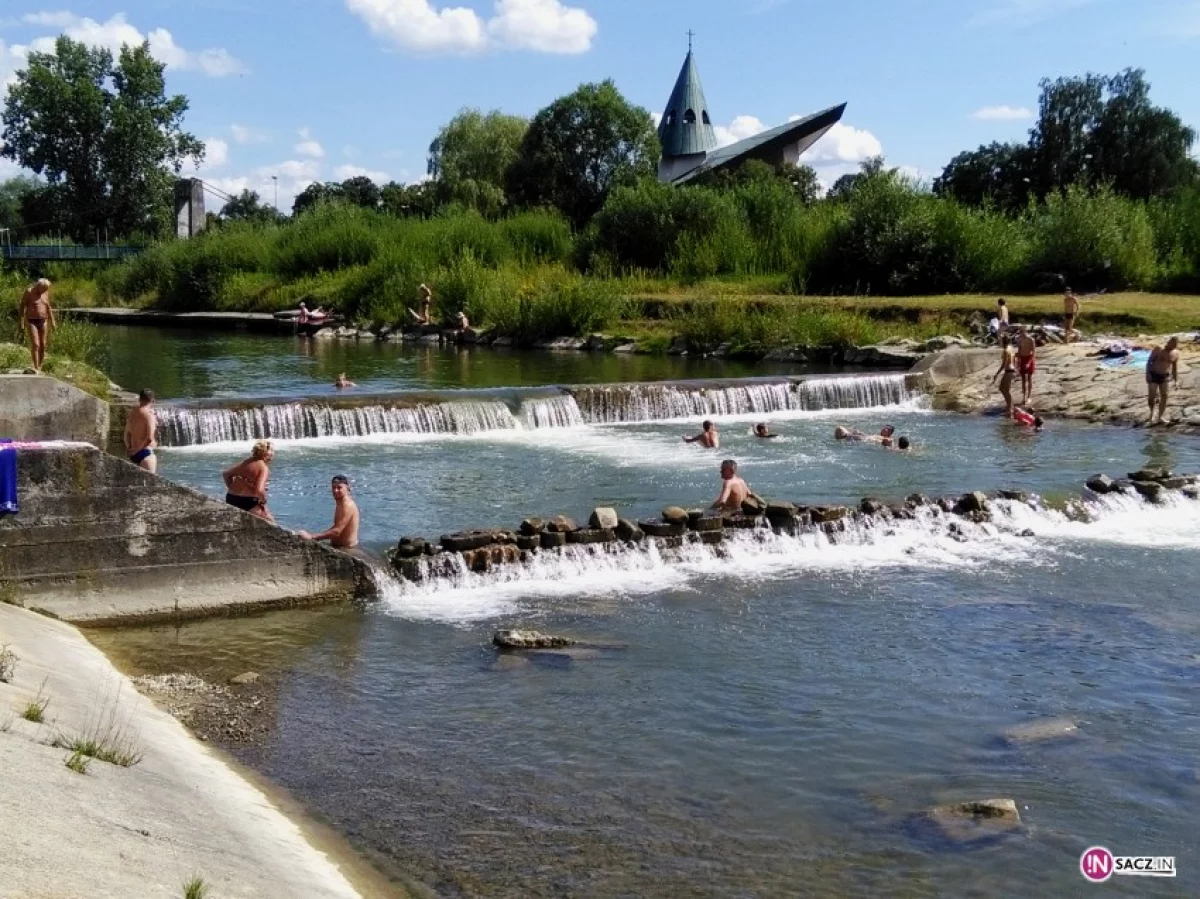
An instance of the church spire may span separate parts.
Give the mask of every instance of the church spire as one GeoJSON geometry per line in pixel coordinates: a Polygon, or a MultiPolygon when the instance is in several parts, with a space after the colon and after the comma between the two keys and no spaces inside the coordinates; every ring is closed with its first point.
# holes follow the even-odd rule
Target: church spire
{"type": "Polygon", "coordinates": [[[693,33],[688,31],[689,50],[663,115],[658,131],[664,158],[701,154],[717,148],[717,142],[697,68],[692,47],[693,33]]]}

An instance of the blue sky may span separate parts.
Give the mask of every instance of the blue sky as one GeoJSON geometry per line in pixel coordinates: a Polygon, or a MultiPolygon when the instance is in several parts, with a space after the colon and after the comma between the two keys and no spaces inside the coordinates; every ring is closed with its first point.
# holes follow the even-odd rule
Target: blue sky
{"type": "MultiPolygon", "coordinates": [[[[24,54],[60,32],[109,47],[148,37],[157,56],[169,64],[169,88],[191,98],[187,127],[210,147],[202,178],[230,192],[250,186],[272,202],[277,175],[281,208],[311,180],[336,180],[362,173],[380,180],[414,181],[424,174],[426,148],[440,126],[461,108],[472,106],[528,115],[582,82],[612,77],[630,99],[658,112],[667,99],[687,47],[686,30],[696,31],[696,53],[713,119],[726,141],[845,100],[849,105],[843,123],[809,154],[827,184],[873,153],[930,178],[957,152],[993,140],[1022,139],[1030,126],[1040,77],[1146,68],[1156,102],[1174,108],[1191,125],[1200,127],[1200,0],[767,0],[189,0],[75,0],[61,9],[5,1],[0,20],[0,83],[21,65],[24,54]]],[[[0,161],[0,177],[14,173],[11,164],[0,161]]]]}

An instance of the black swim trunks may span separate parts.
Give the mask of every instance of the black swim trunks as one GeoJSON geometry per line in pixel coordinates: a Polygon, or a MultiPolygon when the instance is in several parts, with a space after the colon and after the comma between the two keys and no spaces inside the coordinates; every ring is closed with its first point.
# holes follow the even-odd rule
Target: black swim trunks
{"type": "Polygon", "coordinates": [[[1170,373],[1159,373],[1150,371],[1152,372],[1148,372],[1148,381],[1150,384],[1159,385],[1167,384],[1170,379],[1170,373]]]}
{"type": "Polygon", "coordinates": [[[147,447],[129,456],[130,461],[134,464],[139,464],[146,459],[153,455],[153,451],[151,448],[147,447]]]}
{"type": "Polygon", "coordinates": [[[26,318],[29,325],[38,330],[42,330],[46,323],[46,318],[26,318]]]}
{"type": "Polygon", "coordinates": [[[242,496],[227,493],[225,500],[228,504],[244,511],[249,512],[262,505],[258,498],[242,496]]]}

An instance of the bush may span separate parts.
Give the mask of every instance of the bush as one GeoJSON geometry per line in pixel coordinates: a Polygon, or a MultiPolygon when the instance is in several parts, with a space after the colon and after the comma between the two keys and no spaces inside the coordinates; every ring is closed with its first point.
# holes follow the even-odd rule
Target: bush
{"type": "Polygon", "coordinates": [[[370,264],[379,250],[382,218],[378,213],[343,204],[321,204],[284,227],[262,226],[238,230],[249,239],[251,235],[264,245],[274,244],[270,268],[281,276],[292,279],[327,271],[370,264]]]}

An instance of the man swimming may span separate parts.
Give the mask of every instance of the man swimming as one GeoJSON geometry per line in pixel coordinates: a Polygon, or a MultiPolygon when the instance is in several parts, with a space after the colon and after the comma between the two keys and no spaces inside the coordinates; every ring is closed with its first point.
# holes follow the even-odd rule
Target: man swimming
{"type": "Polygon", "coordinates": [[[157,468],[157,459],[153,451],[156,446],[156,416],[153,408],[154,394],[150,389],[143,389],[139,394],[138,405],[129,411],[124,434],[125,448],[130,462],[151,473],[155,473],[157,468]]]}
{"type": "Polygon", "coordinates": [[[879,443],[886,448],[891,448],[893,445],[893,439],[895,431],[895,427],[889,424],[884,426],[881,430],[878,439],[879,443]]]}
{"type": "Polygon", "coordinates": [[[737,473],[737,463],[732,460],[724,460],[721,465],[722,490],[711,508],[729,512],[737,512],[741,510],[742,504],[750,494],[750,490],[747,484],[737,473]]]}
{"type": "Polygon", "coordinates": [[[843,440],[857,442],[863,441],[867,436],[858,430],[839,425],[835,427],[834,436],[836,440],[843,440]]]}
{"type": "Polygon", "coordinates": [[[332,526],[327,530],[317,534],[300,531],[298,535],[305,539],[316,541],[328,540],[333,547],[341,549],[352,549],[358,546],[358,538],[360,518],[359,510],[351,495],[351,490],[348,478],[339,475],[332,478],[331,485],[331,493],[335,501],[334,520],[332,526]]]}
{"type": "Polygon", "coordinates": [[[760,423],[755,426],[754,433],[755,436],[760,439],[775,439],[780,435],[771,433],[769,431],[768,425],[765,423],[760,423]]]}
{"type": "Polygon", "coordinates": [[[698,443],[705,448],[714,449],[719,448],[719,434],[712,421],[704,421],[702,427],[702,432],[694,437],[682,437],[684,443],[698,443]]]}
{"type": "Polygon", "coordinates": [[[344,372],[339,374],[334,385],[336,389],[340,390],[357,387],[356,383],[349,380],[344,372]]]}
{"type": "Polygon", "coordinates": [[[908,451],[911,447],[911,440],[906,436],[902,436],[897,440],[896,449],[899,451],[908,451]]]}
{"type": "Polygon", "coordinates": [[[1171,383],[1178,385],[1179,341],[1177,337],[1171,337],[1164,347],[1154,347],[1147,362],[1146,377],[1150,415],[1149,426],[1164,424],[1171,383]],[[1155,416],[1156,407],[1158,412],[1157,420],[1155,416]]]}
{"type": "Polygon", "coordinates": [[[253,445],[251,457],[231,467],[222,473],[223,479],[227,488],[226,503],[270,522],[275,522],[267,507],[267,486],[270,474],[269,465],[274,459],[274,451],[270,441],[259,441],[253,445]]]}
{"type": "Polygon", "coordinates": [[[26,333],[32,360],[32,366],[35,372],[40,372],[44,364],[48,346],[48,336],[57,325],[51,301],[51,282],[43,277],[26,290],[21,298],[19,315],[21,328],[26,333]]]}

